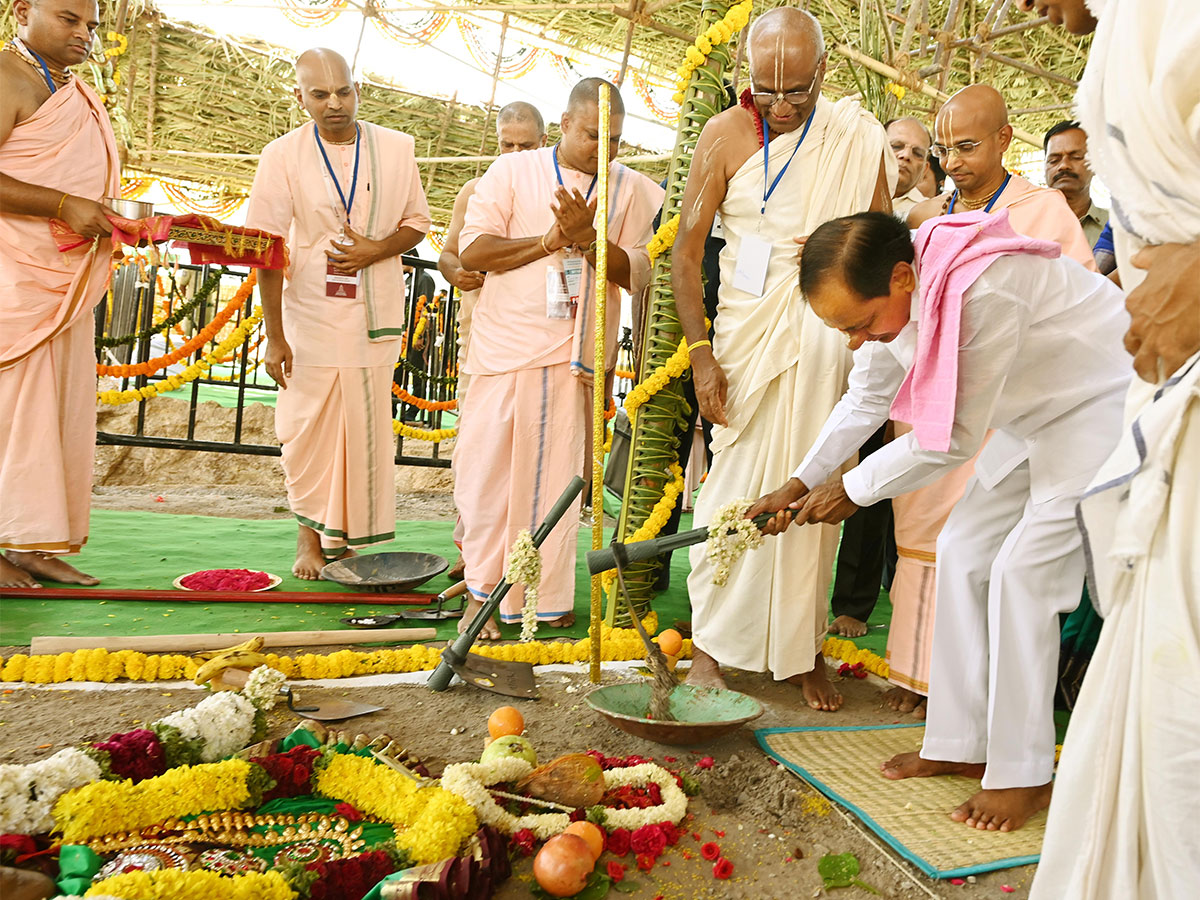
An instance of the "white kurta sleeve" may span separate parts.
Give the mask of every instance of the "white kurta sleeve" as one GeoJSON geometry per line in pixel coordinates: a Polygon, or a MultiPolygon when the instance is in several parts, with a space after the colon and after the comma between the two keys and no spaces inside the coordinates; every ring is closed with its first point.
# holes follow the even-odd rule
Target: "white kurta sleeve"
{"type": "Polygon", "coordinates": [[[949,450],[943,452],[920,449],[914,432],[906,433],[877,451],[844,476],[843,483],[847,496],[861,507],[914,490],[932,483],[946,471],[971,459],[982,446],[1010,370],[1017,356],[1027,324],[1028,306],[1015,296],[988,280],[986,273],[965,293],[961,324],[958,360],[958,388],[949,450]]]}
{"type": "Polygon", "coordinates": [[[890,407],[907,371],[885,346],[877,342],[867,342],[854,353],[854,363],[848,378],[848,389],[828,417],[816,441],[793,475],[810,489],[823,482],[839,467],[888,419],[890,407]]]}

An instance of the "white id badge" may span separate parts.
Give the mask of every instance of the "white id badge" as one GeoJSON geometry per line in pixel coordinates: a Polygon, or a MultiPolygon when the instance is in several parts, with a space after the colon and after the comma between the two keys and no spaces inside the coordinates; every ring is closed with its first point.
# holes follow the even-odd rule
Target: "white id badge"
{"type": "Polygon", "coordinates": [[[755,296],[762,296],[773,244],[754,233],[748,233],[743,236],[739,250],[733,280],[733,287],[755,296]]]}
{"type": "Polygon", "coordinates": [[[578,305],[582,289],[583,273],[585,268],[585,260],[578,256],[568,256],[563,261],[563,271],[568,297],[572,306],[578,305]]]}
{"type": "Polygon", "coordinates": [[[571,319],[571,306],[566,281],[563,270],[557,266],[548,266],[546,272],[546,316],[550,319],[571,319]]]}

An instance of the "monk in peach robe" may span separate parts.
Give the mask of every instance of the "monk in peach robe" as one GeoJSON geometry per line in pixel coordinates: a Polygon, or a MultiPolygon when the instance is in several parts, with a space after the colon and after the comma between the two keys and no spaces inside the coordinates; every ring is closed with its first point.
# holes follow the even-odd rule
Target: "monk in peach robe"
{"type": "MultiPolygon", "coordinates": [[[[615,162],[609,172],[607,359],[592,360],[596,293],[594,261],[599,79],[589,77],[575,86],[561,119],[562,139],[557,146],[501,156],[488,168],[470,200],[459,242],[461,265],[487,273],[474,313],[468,356],[459,367],[472,378],[455,451],[455,500],[464,523],[463,547],[471,604],[461,626],[465,628],[504,573],[507,555],[519,531],[536,528],[574,475],[580,474],[586,430],[585,411],[595,368],[615,366],[620,287],[637,295],[649,282],[650,266],[646,246],[665,192],[649,179],[615,162]],[[571,291],[564,272],[573,267],[581,273],[571,291]]],[[[558,524],[541,548],[543,562],[537,620],[559,628],[573,623],[577,519],[569,516],[558,524]]],[[[611,89],[610,159],[618,149],[625,112],[616,87],[611,89]]],[[[519,622],[524,608],[524,591],[512,590],[499,609],[504,622],[519,622]]],[[[500,637],[495,622],[488,622],[480,635],[489,640],[500,637]]]]}
{"type": "MultiPolygon", "coordinates": [[[[456,197],[443,248],[438,261],[438,270],[446,280],[460,291],[457,310],[457,358],[460,363],[466,359],[474,310],[486,273],[463,268],[459,256],[459,240],[469,201],[480,179],[474,177],[463,186],[456,197]]],[[[496,128],[498,148],[500,155],[545,147],[546,139],[544,120],[537,108],[525,101],[515,101],[502,107],[497,115],[496,128]]],[[[461,428],[461,407],[465,402],[470,376],[460,369],[456,386],[461,428]]],[[[465,571],[465,563],[460,553],[459,559],[446,575],[453,580],[460,581],[465,571]]],[[[461,517],[457,521],[453,537],[455,544],[461,549],[463,533],[461,517]]]]}
{"type": "Polygon", "coordinates": [[[98,583],[61,558],[78,552],[87,539],[95,439],[96,380],[92,310],[104,295],[109,275],[111,210],[99,201],[119,191],[119,163],[112,129],[100,98],[66,67],[84,62],[99,20],[95,0],[18,0],[13,4],[19,35],[0,54],[0,231],[0,457],[0,575],[0,587],[37,587],[39,580],[85,584],[98,583]],[[90,241],[74,250],[60,253],[51,234],[50,219],[58,219],[90,241]]]}
{"type": "Polygon", "coordinates": [[[268,344],[265,368],[281,389],[275,409],[290,507],[300,524],[294,575],[315,580],[326,561],[354,554],[353,548],[390,541],[395,535],[394,443],[391,421],[391,385],[404,331],[404,279],[400,256],[421,241],[431,222],[416,163],[412,136],[356,120],[359,91],[346,60],[333,51],[313,48],[298,58],[296,99],[313,120],[265,146],[249,199],[247,226],[287,235],[290,259],[286,273],[260,269],[259,280],[268,344]]]}
{"type": "MultiPolygon", "coordinates": [[[[935,152],[957,189],[917,205],[909,215],[908,224],[914,228],[934,216],[980,208],[1009,211],[1009,221],[1014,230],[1027,236],[1059,243],[1065,256],[1074,259],[1092,271],[1096,271],[1093,255],[1078,220],[1060,192],[1035,185],[1004,168],[1003,156],[1013,136],[1004,100],[996,90],[983,84],[959,90],[943,107],[935,120],[935,152]]],[[[891,681],[897,688],[888,692],[887,702],[895,709],[923,718],[929,687],[929,669],[936,604],[935,589],[937,539],[953,507],[961,497],[975,469],[973,459],[928,486],[892,499],[898,560],[890,595],[893,607],[887,650],[891,681]]],[[[896,423],[897,436],[912,430],[906,423],[896,423]]]]}

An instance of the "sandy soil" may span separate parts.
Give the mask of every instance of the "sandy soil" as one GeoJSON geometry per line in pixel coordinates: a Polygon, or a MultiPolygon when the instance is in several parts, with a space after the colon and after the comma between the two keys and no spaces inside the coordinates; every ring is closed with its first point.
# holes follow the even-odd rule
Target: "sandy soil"
{"type": "MultiPolygon", "coordinates": [[[[926,878],[883,846],[868,832],[787,771],[772,764],[758,748],[749,728],[695,749],[666,747],[628,736],[595,715],[582,701],[590,687],[584,674],[540,674],[541,700],[521,705],[529,735],[544,762],[562,753],[597,748],[611,755],[636,753],[659,758],[675,756],[681,766],[711,754],[717,764],[709,771],[696,770],[704,789],[691,803],[689,830],[700,833],[702,841],[716,841],[735,866],[734,878],[717,882],[699,852],[700,843],[687,836],[650,873],[628,872],[639,885],[634,898],[762,900],[792,900],[823,895],[816,864],[823,854],[853,852],[862,864],[861,880],[889,898],[961,897],[1026,899],[1033,867],[982,875],[974,882],[956,886],[926,878]],[[1012,885],[1015,893],[1001,893],[1000,885],[1012,885]]],[[[0,762],[33,761],[76,741],[97,740],[157,718],[201,699],[197,691],[149,688],[97,694],[63,687],[50,690],[16,689],[0,698],[0,762]]],[[[305,699],[342,697],[385,704],[386,710],[340,725],[348,733],[391,734],[428,764],[435,775],[446,763],[477,758],[486,732],[486,716],[502,701],[496,696],[461,685],[439,696],[418,685],[381,688],[305,688],[305,699]]],[[[756,727],[816,724],[863,725],[895,722],[895,715],[881,706],[879,689],[868,682],[842,682],[848,704],[836,717],[807,710],[796,689],[759,675],[741,674],[730,685],[758,697],[767,710],[756,727]]],[[[501,899],[529,897],[530,861],[521,861],[514,877],[496,896],[501,899]]],[[[295,722],[288,712],[272,712],[272,736],[283,736],[295,722]]],[[[854,887],[829,894],[846,900],[865,900],[873,895],[854,887]]],[[[606,684],[622,676],[606,675],[606,684]]]]}

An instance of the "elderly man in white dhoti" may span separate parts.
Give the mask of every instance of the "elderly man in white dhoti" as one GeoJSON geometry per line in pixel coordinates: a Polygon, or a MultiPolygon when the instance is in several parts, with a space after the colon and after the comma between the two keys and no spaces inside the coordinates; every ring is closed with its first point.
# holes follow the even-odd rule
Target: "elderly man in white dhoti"
{"type": "MultiPolygon", "coordinates": [[[[759,17],[748,38],[751,84],[740,104],[713,117],[700,134],[686,187],[671,277],[681,323],[689,345],[700,411],[713,425],[713,465],[696,505],[696,523],[708,523],[725,504],[760,494],[782,481],[844,389],[851,356],[837,335],[824,328],[800,298],[795,271],[796,240],[832,217],[869,209],[888,211],[898,171],[882,125],[850,97],[832,103],[819,95],[826,64],[821,27],[809,13],[781,7],[759,17]],[[719,210],[724,230],[718,314],[711,346],[704,318],[700,273],[705,241],[719,210]]],[[[689,582],[695,650],[690,682],[721,685],[720,664],[771,674],[799,683],[811,708],[833,711],[842,699],[827,677],[821,651],[826,629],[828,588],[838,539],[837,527],[798,530],[735,565],[725,586],[717,587],[702,545],[692,550],[689,582]]]]}
{"type": "Polygon", "coordinates": [[[1037,10],[1076,33],[1096,32],[1077,100],[1077,115],[1089,135],[1089,156],[1096,174],[1111,191],[1115,249],[1133,323],[1125,339],[1138,374],[1126,403],[1126,428],[1120,445],[1095,478],[1080,506],[1091,566],[1093,596],[1106,622],[1067,731],[1040,864],[1030,900],[1192,900],[1200,890],[1200,593],[1200,127],[1200,11],[1193,0],[1043,0],[1036,0],[1037,10]]]}
{"type": "Polygon", "coordinates": [[[1057,671],[1059,614],[1076,607],[1085,558],[1074,514],[1077,500],[1118,439],[1123,395],[1130,380],[1129,359],[1120,342],[1129,321],[1120,291],[1110,281],[1063,257],[1060,244],[1016,234],[1004,212],[979,211],[931,219],[918,230],[914,246],[906,226],[890,217],[868,212],[826,223],[814,232],[802,251],[801,286],[816,315],[846,336],[856,352],[849,388],[787,484],[759,500],[746,514],[783,510],[764,530],[775,533],[791,522],[837,524],[859,508],[928,485],[973,457],[992,433],[938,539],[937,595],[927,725],[921,752],[901,754],[881,765],[887,779],[959,774],[982,778],[982,787],[949,815],[978,829],[1012,831],[1049,803],[1055,743],[1052,699],[1057,671]],[[840,478],[824,483],[889,416],[914,426],[840,478]]]}

